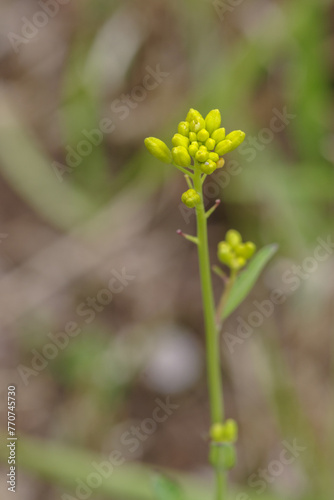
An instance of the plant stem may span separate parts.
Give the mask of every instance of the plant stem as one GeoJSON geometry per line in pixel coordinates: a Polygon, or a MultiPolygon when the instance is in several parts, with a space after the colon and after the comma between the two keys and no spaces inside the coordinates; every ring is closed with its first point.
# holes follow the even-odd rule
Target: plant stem
{"type": "MultiPolygon", "coordinates": [[[[198,254],[203,306],[206,337],[206,345],[209,397],[210,402],[211,424],[222,423],[224,418],[223,393],[221,374],[219,337],[216,324],[214,299],[212,285],[208,243],[207,226],[207,219],[204,207],[202,185],[201,172],[198,166],[195,166],[194,180],[194,188],[201,197],[201,201],[196,207],[197,230],[198,246],[198,254]]],[[[225,477],[225,473],[217,469],[216,472],[216,500],[225,500],[224,495],[226,481],[225,477]]]]}
{"type": "Polygon", "coordinates": [[[216,469],[216,500],[228,499],[227,498],[226,489],[227,484],[226,483],[226,475],[224,471],[216,469]]]}

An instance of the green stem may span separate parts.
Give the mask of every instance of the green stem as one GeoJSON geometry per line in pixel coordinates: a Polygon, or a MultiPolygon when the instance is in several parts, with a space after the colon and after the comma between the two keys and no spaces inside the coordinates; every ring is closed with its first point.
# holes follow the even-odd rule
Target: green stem
{"type": "Polygon", "coordinates": [[[221,470],[216,469],[216,500],[218,500],[227,499],[226,490],[226,474],[221,470]]]}
{"type": "MultiPolygon", "coordinates": [[[[207,227],[207,219],[204,206],[203,199],[201,172],[199,168],[195,166],[194,180],[194,188],[200,195],[201,201],[196,207],[198,250],[199,265],[202,293],[206,339],[208,382],[210,404],[211,424],[222,423],[224,418],[223,393],[221,374],[219,338],[215,318],[215,308],[211,277],[208,242],[207,227]]],[[[217,500],[225,500],[224,495],[226,481],[224,472],[216,469],[216,482],[217,500]]]]}

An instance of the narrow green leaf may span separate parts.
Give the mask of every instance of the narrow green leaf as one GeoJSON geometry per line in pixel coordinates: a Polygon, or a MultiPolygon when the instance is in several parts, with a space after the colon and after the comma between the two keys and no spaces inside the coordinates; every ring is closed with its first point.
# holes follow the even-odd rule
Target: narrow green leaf
{"type": "Polygon", "coordinates": [[[164,475],[156,475],[153,480],[153,488],[156,495],[156,500],[184,500],[184,496],[182,492],[181,487],[174,481],[170,479],[164,475]]]}
{"type": "Polygon", "coordinates": [[[276,252],[278,248],[278,244],[272,244],[266,246],[256,253],[254,257],[250,262],[246,270],[239,275],[230,293],[223,312],[223,319],[225,319],[235,310],[251,291],[263,269],[276,252]]]}

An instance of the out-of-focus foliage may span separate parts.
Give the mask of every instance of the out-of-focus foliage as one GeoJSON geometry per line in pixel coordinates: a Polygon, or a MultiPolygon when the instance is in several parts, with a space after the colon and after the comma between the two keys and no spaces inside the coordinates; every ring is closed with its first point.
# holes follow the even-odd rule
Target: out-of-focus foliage
{"type": "MultiPolygon", "coordinates": [[[[20,500],[57,499],[74,485],[79,462],[67,467],[65,444],[84,465],[117,449],[119,437],[152,416],[158,398],[164,401],[167,396],[180,407],[153,431],[138,440],[136,451],[123,450],[127,462],[137,460],[166,468],[196,475],[210,483],[207,461],[208,409],[204,363],[204,343],[196,254],[192,246],[174,234],[178,226],[190,233],[194,227],[193,213],[181,204],[180,195],[186,188],[182,175],[148,155],[142,144],[146,136],[170,137],[191,106],[205,113],[218,107],[228,130],[243,129],[247,139],[205,187],[207,207],[220,197],[222,203],[210,220],[212,263],[216,264],[215,250],[229,227],[236,228],[259,248],[275,241],[280,249],[245,302],[227,321],[222,334],[227,415],[239,421],[238,465],[230,481],[249,498],[327,500],[333,492],[332,464],[334,459],[333,336],[334,261],[333,256],[333,79],[334,71],[333,30],[334,4],[331,0],[184,1],[84,1],[63,3],[42,28],[33,27],[41,4],[32,0],[5,1],[0,5],[1,23],[0,145],[1,243],[0,277],[2,381],[18,385],[20,424],[23,446],[20,500]],[[113,271],[123,271],[134,277],[108,301],[106,293],[113,271]],[[44,367],[24,381],[16,368],[21,364],[31,369],[36,351],[44,360],[44,367]],[[46,359],[42,350],[57,338],[69,341],[52,359],[46,359]],[[40,454],[44,461],[28,459],[40,451],[38,438],[57,442],[57,460],[47,444],[40,454]],[[289,464],[281,463],[282,453],[295,442],[300,448],[289,464]],[[67,322],[76,322],[81,331],[75,336],[64,335],[67,322]],[[282,291],[283,303],[267,305],[274,290],[282,291]],[[15,47],[10,32],[25,38],[15,47]],[[225,334],[236,335],[232,348],[225,334]],[[34,24],[29,31],[23,18],[34,24]]],[[[122,483],[131,500],[132,485],[120,466],[115,491],[109,478],[101,488],[101,498],[122,497],[122,483]]],[[[150,488],[143,478],[143,499],[150,488]]]]}

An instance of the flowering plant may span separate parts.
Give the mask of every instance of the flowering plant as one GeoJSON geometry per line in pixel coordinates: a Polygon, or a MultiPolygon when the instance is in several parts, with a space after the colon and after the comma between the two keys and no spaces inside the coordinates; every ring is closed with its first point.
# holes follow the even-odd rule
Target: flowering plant
{"type": "Polygon", "coordinates": [[[184,174],[188,189],[181,195],[181,200],[187,206],[196,210],[197,236],[186,234],[180,230],[176,231],[197,246],[201,284],[206,337],[207,367],[211,418],[209,459],[216,472],[216,500],[225,500],[227,487],[226,480],[226,471],[233,467],[236,461],[235,442],[237,438],[238,430],[235,420],[231,419],[225,420],[220,361],[220,333],[223,321],[240,303],[250,291],[262,269],[277,249],[275,245],[270,245],[257,252],[254,242],[243,242],[239,232],[232,229],[227,232],[224,240],[218,244],[217,256],[220,263],[229,269],[229,275],[224,268],[216,266],[212,269],[222,278],[225,286],[216,308],[213,293],[207,231],[207,220],[221,202],[217,199],[214,206],[207,210],[204,206],[203,193],[203,184],[207,176],[224,166],[224,155],[236,149],[244,140],[246,134],[240,130],[233,131],[226,135],[225,128],[221,127],[221,115],[218,109],[211,110],[205,118],[196,110],[191,108],[185,120],[179,123],[178,128],[172,139],[172,150],[160,139],[153,137],[145,138],[145,144],[149,152],[164,163],[172,164],[184,174]],[[245,271],[244,267],[250,262],[245,271]]]}

